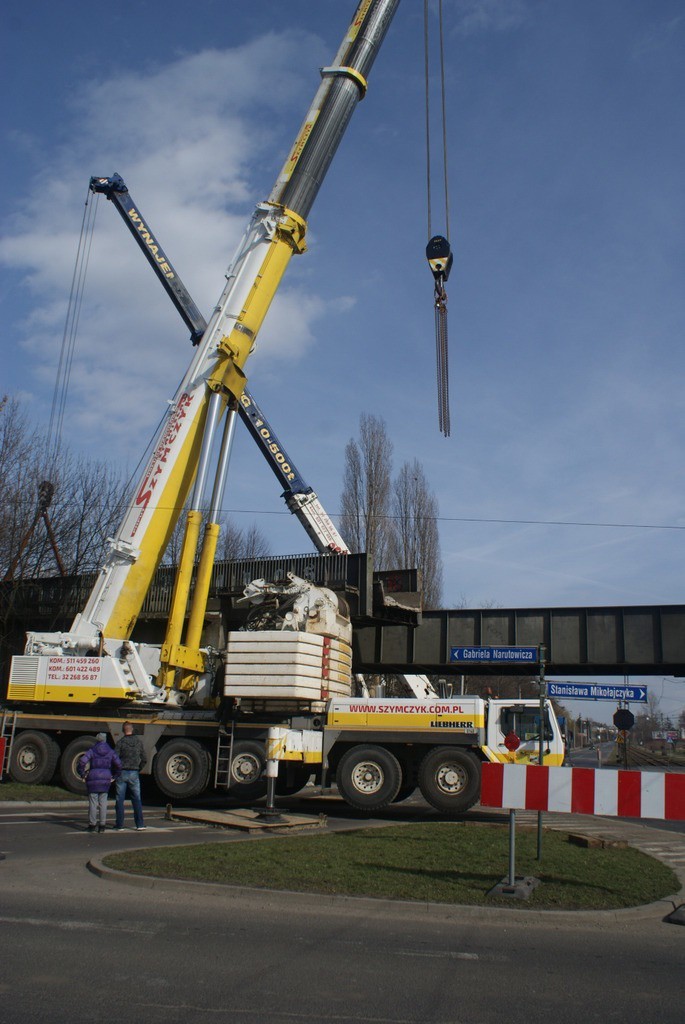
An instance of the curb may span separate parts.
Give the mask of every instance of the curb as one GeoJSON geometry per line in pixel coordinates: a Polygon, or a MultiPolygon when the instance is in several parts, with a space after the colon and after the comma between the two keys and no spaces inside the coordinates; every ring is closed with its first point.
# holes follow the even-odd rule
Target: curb
{"type": "MultiPolygon", "coordinates": [[[[342,910],[376,913],[381,909],[403,916],[428,915],[446,920],[463,920],[467,918],[492,918],[495,914],[503,915],[518,926],[526,922],[583,927],[610,923],[627,924],[635,920],[656,919],[662,921],[685,901],[685,887],[677,894],[665,897],[655,902],[635,907],[593,911],[575,910],[526,910],[516,907],[495,907],[415,901],[405,901],[376,898],[270,889],[133,874],[106,866],[100,856],[87,861],[86,868],[101,879],[147,889],[170,892],[181,891],[233,899],[250,898],[266,905],[275,902],[314,910],[326,906],[342,910]]],[[[119,852],[131,852],[141,847],[133,847],[119,852]]]]}
{"type": "Polygon", "coordinates": [[[40,809],[69,809],[82,808],[87,802],[87,796],[82,798],[64,801],[16,801],[12,800],[8,801],[0,801],[0,810],[21,809],[29,809],[33,808],[40,809]]]}

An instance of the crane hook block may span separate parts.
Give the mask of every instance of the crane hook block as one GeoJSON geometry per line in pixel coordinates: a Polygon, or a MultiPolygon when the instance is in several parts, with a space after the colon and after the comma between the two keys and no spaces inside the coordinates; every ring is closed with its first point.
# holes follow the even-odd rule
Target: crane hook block
{"type": "Polygon", "coordinates": [[[440,235],[436,235],[431,238],[426,247],[426,256],[432,273],[436,281],[441,282],[447,281],[453,262],[453,255],[451,251],[449,243],[446,238],[440,235]]]}

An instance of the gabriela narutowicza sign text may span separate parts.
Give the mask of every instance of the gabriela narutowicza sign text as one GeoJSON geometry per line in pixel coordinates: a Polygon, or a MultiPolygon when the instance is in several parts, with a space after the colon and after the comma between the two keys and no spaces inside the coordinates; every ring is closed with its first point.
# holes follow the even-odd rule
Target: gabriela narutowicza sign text
{"type": "Polygon", "coordinates": [[[483,663],[532,665],[538,662],[538,647],[502,646],[469,646],[465,647],[453,646],[450,650],[450,663],[472,664],[483,663]]]}

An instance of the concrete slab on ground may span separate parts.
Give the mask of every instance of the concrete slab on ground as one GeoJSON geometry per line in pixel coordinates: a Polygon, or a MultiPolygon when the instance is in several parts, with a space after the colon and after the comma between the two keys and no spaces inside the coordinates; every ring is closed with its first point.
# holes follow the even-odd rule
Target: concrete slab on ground
{"type": "Polygon", "coordinates": [[[278,814],[272,817],[264,815],[263,809],[241,808],[229,810],[175,810],[170,804],[165,815],[168,820],[202,824],[218,828],[235,829],[252,833],[261,832],[313,830],[326,828],[327,815],[321,814],[315,816],[291,813],[279,810],[278,814]]]}

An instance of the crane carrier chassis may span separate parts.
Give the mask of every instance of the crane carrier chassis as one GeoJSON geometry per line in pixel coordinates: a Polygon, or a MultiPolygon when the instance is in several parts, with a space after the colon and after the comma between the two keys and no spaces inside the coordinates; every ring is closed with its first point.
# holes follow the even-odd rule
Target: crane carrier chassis
{"type": "MultiPolygon", "coordinates": [[[[107,732],[115,742],[122,734],[123,721],[131,721],[144,744],[148,760],[146,768],[160,792],[173,801],[198,797],[212,787],[235,798],[240,804],[251,803],[266,795],[266,755],[269,738],[276,731],[281,748],[276,793],[291,796],[312,781],[324,787],[334,782],[345,801],[360,810],[375,811],[408,797],[418,788],[430,805],[447,815],[461,814],[478,800],[480,789],[480,765],[483,760],[529,763],[538,762],[539,730],[539,701],[531,700],[512,701],[465,696],[452,699],[382,698],[339,698],[280,712],[269,702],[228,702],[214,712],[124,706],[79,711],[76,707],[20,710],[17,705],[5,711],[6,725],[14,730],[8,757],[10,777],[21,783],[48,783],[57,775],[68,790],[78,794],[86,790],[75,769],[79,758],[94,743],[97,732],[107,732]],[[514,755],[507,750],[503,740],[513,732],[522,740],[514,755]]],[[[544,764],[558,765],[563,762],[563,742],[557,721],[546,707],[544,764]]]]}

